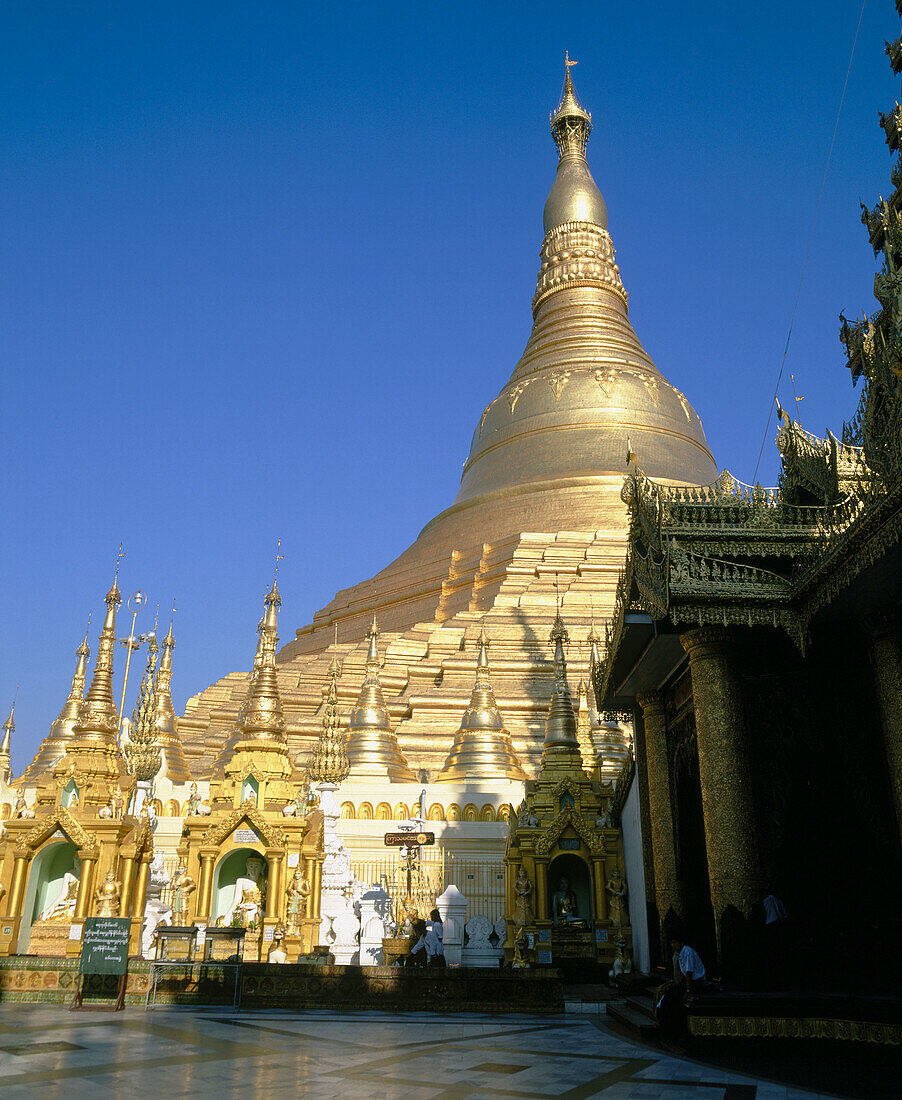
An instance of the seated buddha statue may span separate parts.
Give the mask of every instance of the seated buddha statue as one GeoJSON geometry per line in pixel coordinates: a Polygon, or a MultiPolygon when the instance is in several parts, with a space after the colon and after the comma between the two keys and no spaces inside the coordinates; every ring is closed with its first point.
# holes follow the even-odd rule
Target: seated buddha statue
{"type": "Polygon", "coordinates": [[[568,924],[582,921],[577,912],[577,904],[575,895],[569,886],[569,880],[563,876],[559,881],[557,890],[552,899],[552,909],[554,924],[568,924]]]}

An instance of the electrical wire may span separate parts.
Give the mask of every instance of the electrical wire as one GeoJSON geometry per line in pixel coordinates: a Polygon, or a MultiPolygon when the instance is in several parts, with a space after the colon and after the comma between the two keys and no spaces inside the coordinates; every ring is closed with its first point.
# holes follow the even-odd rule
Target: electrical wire
{"type": "Polygon", "coordinates": [[[862,0],[860,11],[833,131],[818,198],[812,227],[790,321],[789,328],[776,384],[769,409],[765,428],[752,481],[757,481],[758,472],[769,430],[788,353],[795,318],[806,273],[834,147],[840,119],[866,4],[866,0],[862,0]]]}

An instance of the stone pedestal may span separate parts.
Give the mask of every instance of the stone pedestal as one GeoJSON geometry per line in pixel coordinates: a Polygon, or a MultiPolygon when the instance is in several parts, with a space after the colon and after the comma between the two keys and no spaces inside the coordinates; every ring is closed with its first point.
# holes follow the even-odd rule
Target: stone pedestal
{"type": "Polygon", "coordinates": [[[501,951],[492,945],[490,938],[495,928],[487,917],[477,914],[470,918],[466,924],[467,942],[461,953],[461,967],[496,967],[500,965],[501,951]]]}
{"type": "MultiPolygon", "coordinates": [[[[645,752],[654,883],[655,903],[662,937],[667,941],[668,915],[680,918],[681,908],[677,875],[672,803],[667,755],[664,698],[663,693],[657,692],[638,696],[637,701],[643,712],[645,752]]],[[[665,946],[664,958],[668,953],[665,946]]]]}
{"type": "Polygon", "coordinates": [[[391,898],[380,885],[374,885],[362,895],[360,902],[360,965],[383,965],[383,940],[385,936],[386,926],[391,916],[391,898]]]}
{"type": "MultiPolygon", "coordinates": [[[[27,951],[28,955],[66,957],[70,931],[70,924],[68,920],[61,922],[44,921],[39,919],[32,924],[27,951]]],[[[79,951],[81,945],[78,941],[79,951]]]]}
{"type": "Polygon", "coordinates": [[[468,901],[460,892],[454,884],[448,886],[442,895],[436,899],[436,907],[439,911],[443,926],[444,957],[448,966],[458,966],[461,962],[468,901]]]}

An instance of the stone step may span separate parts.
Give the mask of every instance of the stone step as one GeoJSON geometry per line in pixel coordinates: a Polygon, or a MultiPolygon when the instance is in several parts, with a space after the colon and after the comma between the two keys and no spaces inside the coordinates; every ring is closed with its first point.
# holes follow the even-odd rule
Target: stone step
{"type": "Polygon", "coordinates": [[[632,994],[626,998],[626,1004],[631,1008],[643,1014],[650,1020],[654,1021],[654,1015],[655,1003],[651,996],[643,994],[632,994]]]}
{"type": "Polygon", "coordinates": [[[658,1026],[656,1022],[650,1019],[642,1012],[632,1007],[625,1001],[612,1001],[607,1004],[607,1014],[610,1019],[619,1024],[631,1034],[640,1039],[646,1039],[654,1037],[658,1031],[658,1026]]]}

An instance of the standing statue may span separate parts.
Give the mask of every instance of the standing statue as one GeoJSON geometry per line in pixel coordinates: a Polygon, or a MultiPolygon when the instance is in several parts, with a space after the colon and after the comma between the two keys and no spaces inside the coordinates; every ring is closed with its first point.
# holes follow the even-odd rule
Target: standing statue
{"type": "Polygon", "coordinates": [[[516,929],[523,929],[533,925],[534,916],[530,898],[533,888],[533,884],[526,873],[525,868],[521,865],[514,883],[514,889],[516,896],[515,900],[513,920],[516,929]]]}
{"type": "Polygon", "coordinates": [[[121,819],[123,815],[125,802],[124,796],[120,785],[117,786],[110,802],[113,813],[114,819],[121,819]]]}
{"type": "Polygon", "coordinates": [[[104,882],[95,892],[95,898],[97,905],[97,917],[117,917],[119,914],[121,883],[116,880],[114,871],[109,871],[104,882]]]}
{"type": "Polygon", "coordinates": [[[177,925],[185,927],[188,923],[188,913],[191,894],[195,891],[196,885],[193,879],[188,873],[186,864],[183,860],[178,866],[176,873],[172,880],[173,896],[173,905],[172,916],[177,925]]]}
{"type": "Polygon", "coordinates": [[[189,795],[186,806],[186,816],[197,816],[199,809],[201,800],[198,791],[197,782],[192,782],[189,795]]]}
{"type": "Polygon", "coordinates": [[[301,935],[301,923],[306,914],[307,900],[310,894],[311,889],[302,871],[298,868],[295,872],[287,891],[288,907],[287,920],[288,932],[293,935],[301,935]]]}
{"type": "Polygon", "coordinates": [[[569,880],[565,877],[561,877],[558,884],[558,890],[553,896],[552,903],[554,924],[562,923],[566,924],[578,920],[576,898],[573,892],[569,887],[569,880]]]}
{"type": "Polygon", "coordinates": [[[606,891],[610,895],[609,904],[609,913],[612,924],[621,929],[629,921],[627,907],[627,888],[625,880],[622,878],[619,867],[615,865],[610,879],[606,885],[606,891]]]}
{"type": "Polygon", "coordinates": [[[165,868],[162,854],[158,852],[150,865],[146,890],[144,918],[142,929],[142,952],[145,957],[150,957],[155,932],[158,927],[165,924],[172,916],[172,908],[162,902],[162,892],[170,883],[170,877],[165,868]]]}

